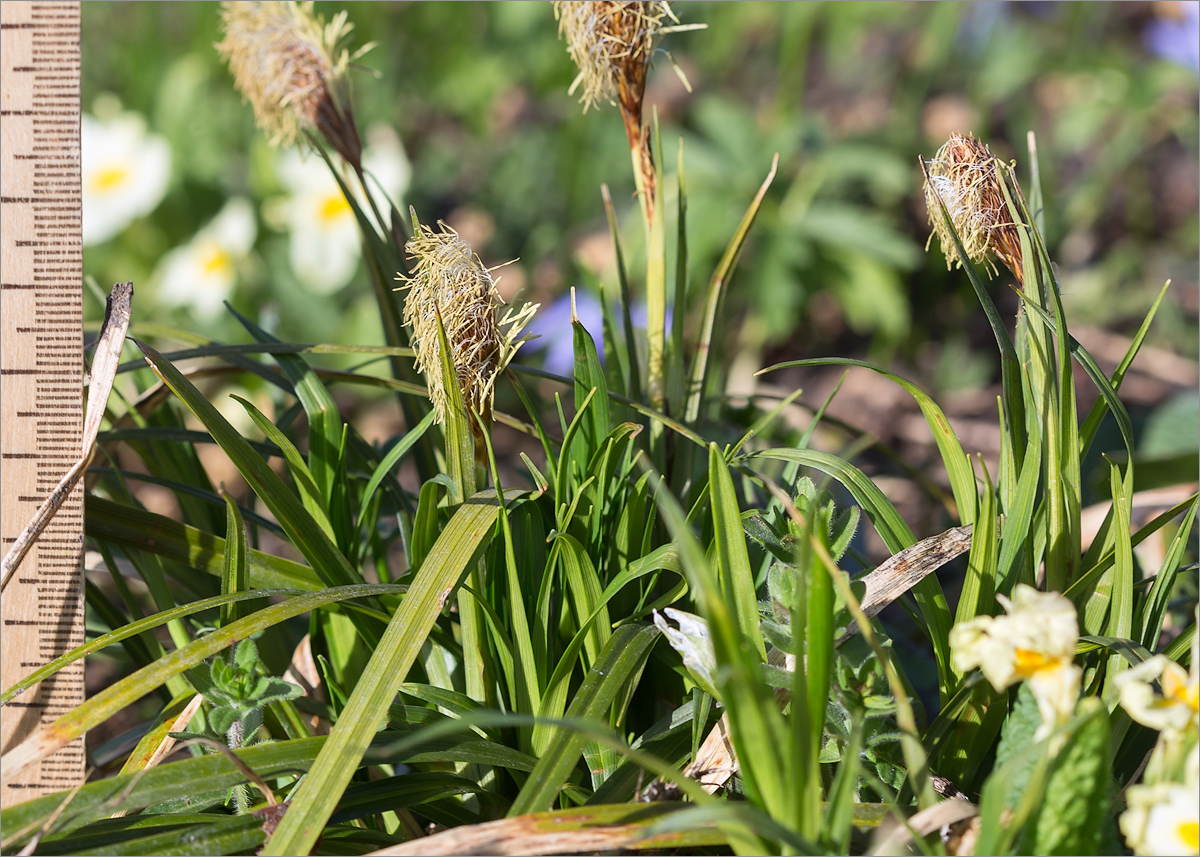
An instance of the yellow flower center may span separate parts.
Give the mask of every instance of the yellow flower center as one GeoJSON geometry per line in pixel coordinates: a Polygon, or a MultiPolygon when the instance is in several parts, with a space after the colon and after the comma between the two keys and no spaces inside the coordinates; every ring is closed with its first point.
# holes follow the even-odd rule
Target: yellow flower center
{"type": "Polygon", "coordinates": [[[1189,676],[1180,669],[1166,669],[1162,675],[1163,699],[1183,704],[1195,712],[1200,711],[1200,682],[1188,681],[1189,676]]]}
{"type": "Polygon", "coordinates": [[[1191,853],[1196,853],[1200,846],[1200,822],[1194,821],[1185,821],[1179,825],[1178,831],[1180,839],[1187,845],[1191,853]]]}
{"type": "Polygon", "coordinates": [[[92,176],[89,182],[92,190],[99,192],[109,191],[126,182],[130,172],[125,165],[110,165],[96,171],[92,176]]]}
{"type": "Polygon", "coordinates": [[[230,254],[214,243],[204,248],[201,256],[203,273],[209,277],[219,277],[223,279],[230,279],[233,274],[233,263],[230,254]]]}
{"type": "Polygon", "coordinates": [[[1016,648],[1014,652],[1014,665],[1016,673],[1022,677],[1027,678],[1045,669],[1056,667],[1059,662],[1058,658],[1049,657],[1043,653],[1035,650],[1016,648]]]}
{"type": "Polygon", "coordinates": [[[322,203],[318,215],[322,222],[327,224],[338,219],[347,214],[350,213],[351,209],[349,204],[341,193],[335,193],[325,198],[322,203]]]}

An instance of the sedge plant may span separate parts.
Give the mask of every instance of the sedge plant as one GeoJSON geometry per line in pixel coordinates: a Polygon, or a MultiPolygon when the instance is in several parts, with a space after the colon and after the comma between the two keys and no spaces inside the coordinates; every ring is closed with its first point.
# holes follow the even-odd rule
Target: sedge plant
{"type": "Polygon", "coordinates": [[[995,335],[1003,382],[996,412],[1003,445],[997,473],[968,456],[941,407],[918,386],[885,368],[842,357],[799,362],[879,373],[914,397],[929,426],[951,484],[951,529],[918,535],[860,466],[780,427],[780,416],[799,391],[734,432],[712,351],[722,339],[723,296],[775,170],[774,164],[688,316],[686,184],[678,159],[676,210],[666,212],[660,128],[641,114],[650,60],[675,15],[665,3],[557,3],[555,9],[588,102],[616,99],[630,146],[646,247],[647,355],[636,346],[615,207],[602,195],[615,244],[620,314],[605,316],[605,363],[586,327],[572,317],[573,371],[545,408],[527,379],[544,374],[512,362],[532,306],[501,306],[492,271],[458,233],[373,207],[358,155],[345,18],[322,23],[308,3],[226,4],[221,50],[264,130],[280,144],[306,144],[324,157],[356,215],[387,341],[381,345],[287,344],[239,314],[248,342],[230,345],[146,326],[130,371],[144,393],[110,405],[109,460],[92,471],[86,529],[111,573],[112,587],[88,586],[89,606],[105,627],[90,642],[2,692],[4,704],[75,659],[120,650],[131,672],[4,757],[6,773],[34,763],[145,697],[156,712],[121,773],[3,810],[4,846],[49,852],[194,853],[362,853],[423,850],[432,827],[478,851],[501,835],[528,837],[549,854],[652,846],[746,854],[859,853],[919,837],[918,848],[997,853],[1153,852],[1163,829],[1185,843],[1196,784],[1196,622],[1164,645],[1159,640],[1187,567],[1195,495],[1138,530],[1129,525],[1135,448],[1119,389],[1154,314],[1109,376],[1071,336],[1038,219],[1044,206],[1032,145],[1030,194],[979,140],[957,135],[925,166],[930,218],[948,261],[962,266],[995,335]],[[1111,511],[1096,540],[1082,546],[1080,464],[1107,418],[1119,428],[1127,456],[1110,462],[1111,511]],[[937,697],[927,710],[876,613],[906,592],[937,671],[937,697]],[[331,386],[393,391],[404,405],[405,431],[377,446],[342,416],[331,386]],[[239,433],[204,392],[208,375],[255,377],[272,405],[238,400],[255,430],[239,433]],[[1011,332],[976,267],[995,259],[1015,276],[1023,308],[1011,332]],[[215,442],[251,489],[241,505],[212,483],[194,445],[215,442]],[[158,763],[153,751],[176,731],[220,736],[237,760],[193,746],[190,757],[158,763]],[[865,575],[849,574],[857,532],[871,527],[893,556],[865,575]],[[179,499],[183,522],[140,506],[135,481],[164,485],[179,499]],[[392,375],[321,368],[327,352],[389,359],[392,375]],[[1163,567],[1139,572],[1133,545],[1172,525],[1163,567]],[[539,452],[514,460],[494,428],[500,421],[530,436],[539,452]],[[952,607],[938,569],[965,552],[964,584],[952,607]],[[1073,370],[1079,365],[1101,395],[1080,421],[1073,370]],[[958,826],[943,843],[933,822],[952,800],[958,826]],[[671,330],[666,327],[668,252],[676,272],[671,330]],[[201,711],[185,731],[174,720],[198,692],[201,711]],[[191,356],[214,361],[201,371],[176,365],[191,356]],[[188,347],[160,353],[150,335],[188,347]],[[409,461],[417,482],[396,476],[409,461]]]}

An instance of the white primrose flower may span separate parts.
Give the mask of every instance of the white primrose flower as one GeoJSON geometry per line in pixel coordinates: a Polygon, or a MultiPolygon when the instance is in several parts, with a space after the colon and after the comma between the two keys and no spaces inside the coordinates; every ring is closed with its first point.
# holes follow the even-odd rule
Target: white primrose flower
{"type": "MultiPolygon", "coordinates": [[[[276,172],[290,194],[278,210],[289,237],[289,261],[298,279],[310,290],[319,294],[333,293],[346,284],[354,274],[360,257],[360,235],[354,214],[323,159],[291,148],[281,154],[276,172]]],[[[270,210],[263,214],[270,220],[276,219],[270,210]]]]}
{"type": "MultiPolygon", "coordinates": [[[[290,148],[281,155],[277,164],[277,174],[290,195],[284,200],[274,201],[264,214],[289,232],[289,260],[298,279],[311,291],[318,294],[332,294],[346,285],[355,273],[361,253],[361,235],[355,215],[324,160],[312,153],[290,148]]],[[[399,199],[407,188],[411,169],[396,132],[383,126],[375,126],[368,134],[368,144],[363,153],[363,165],[372,199],[386,218],[391,206],[389,199],[399,199]]],[[[358,192],[356,201],[367,216],[375,220],[370,205],[358,192]]],[[[346,182],[353,189],[357,189],[357,179],[346,182]]]]}
{"type": "Polygon", "coordinates": [[[1072,603],[1059,593],[1043,593],[1022,583],[1014,588],[1012,601],[1000,594],[996,598],[1006,607],[1007,615],[995,617],[982,616],[956,626],[949,632],[954,667],[962,672],[978,667],[995,689],[1003,690],[1023,680],[1028,682],[1042,714],[1042,725],[1035,734],[1035,740],[1043,739],[1072,715],[1079,695],[1082,673],[1073,662],[1078,635],[1076,611],[1072,603]]]}
{"type": "Polygon", "coordinates": [[[1129,847],[1138,855],[1200,855],[1200,778],[1196,775],[1200,767],[1200,746],[1193,747],[1187,767],[1186,784],[1162,782],[1151,785],[1133,785],[1127,791],[1127,809],[1119,818],[1119,826],[1129,847]]]}
{"type": "Polygon", "coordinates": [[[1198,675],[1196,662],[1194,658],[1190,674],[1180,665],[1162,655],[1157,655],[1119,675],[1116,680],[1120,693],[1120,703],[1133,720],[1162,732],[1182,733],[1190,727],[1195,728],[1200,724],[1200,695],[1198,691],[1198,675]],[[1162,695],[1157,693],[1150,682],[1161,679],[1162,695]]]}
{"type": "Polygon", "coordinates": [[[198,232],[188,244],[173,249],[162,259],[155,278],[158,283],[157,297],[165,304],[190,308],[199,321],[208,321],[216,317],[236,284],[238,266],[248,255],[258,234],[252,206],[245,198],[238,197],[229,200],[215,218],[198,232]]]}
{"type": "Polygon", "coordinates": [[[1135,721],[1175,738],[1190,729],[1194,731],[1200,728],[1200,635],[1194,635],[1192,641],[1191,664],[1190,671],[1162,655],[1157,655],[1117,676],[1116,685],[1119,690],[1121,705],[1135,721]],[[1160,679],[1162,694],[1157,693],[1151,683],[1160,679]]]}
{"type": "Polygon", "coordinates": [[[103,243],[118,235],[136,219],[150,213],[161,201],[167,189],[171,173],[171,152],[165,138],[147,132],[143,117],[128,111],[104,122],[88,114],[81,115],[82,244],[88,246],[103,243]]]}
{"type": "Polygon", "coordinates": [[[710,633],[704,618],[669,607],[663,610],[668,618],[662,616],[657,610],[653,611],[653,622],[667,639],[669,644],[682,656],[684,666],[692,677],[701,688],[719,699],[720,695],[715,688],[716,658],[710,633]],[[668,624],[667,618],[678,624],[677,629],[668,624]]]}

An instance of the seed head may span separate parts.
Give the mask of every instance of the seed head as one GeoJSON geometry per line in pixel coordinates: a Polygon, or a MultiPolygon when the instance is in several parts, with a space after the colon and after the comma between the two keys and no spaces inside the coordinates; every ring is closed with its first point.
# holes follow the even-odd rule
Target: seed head
{"type": "Polygon", "coordinates": [[[1007,180],[1010,193],[1020,193],[1011,165],[1001,161],[992,154],[986,145],[971,136],[953,135],[926,165],[925,198],[933,234],[939,238],[949,268],[963,263],[941,212],[939,197],[947,210],[968,257],[976,263],[985,265],[996,273],[992,257],[998,258],[1023,282],[1019,226],[1012,221],[1001,184],[1007,180]]]}
{"type": "Polygon", "coordinates": [[[214,46],[227,61],[238,89],[252,105],[258,125],[269,135],[272,145],[291,145],[306,129],[317,132],[357,170],[361,168],[361,144],[355,127],[348,94],[346,72],[350,62],[369,49],[368,45],[351,56],[343,45],[352,29],[343,11],[327,24],[313,13],[313,2],[276,2],[270,0],[222,3],[223,41],[214,46]]]}
{"type": "Polygon", "coordinates": [[[583,88],[581,99],[585,110],[603,100],[613,102],[615,95],[624,97],[626,88],[636,95],[639,106],[644,89],[647,70],[666,17],[676,20],[667,3],[656,0],[556,0],[554,7],[559,23],[559,35],[567,40],[568,52],[580,70],[580,75],[572,89],[581,84],[583,88]]]}
{"type": "Polygon", "coordinates": [[[443,422],[447,400],[442,381],[441,356],[437,325],[440,316],[465,404],[490,421],[495,378],[524,342],[519,333],[540,305],[527,303],[518,311],[506,310],[501,318],[500,308],[504,306],[491,273],[465,240],[444,223],[439,223],[440,232],[420,223],[405,248],[412,261],[412,275],[396,277],[407,290],[403,322],[411,328],[417,366],[425,376],[437,422],[443,422]]]}

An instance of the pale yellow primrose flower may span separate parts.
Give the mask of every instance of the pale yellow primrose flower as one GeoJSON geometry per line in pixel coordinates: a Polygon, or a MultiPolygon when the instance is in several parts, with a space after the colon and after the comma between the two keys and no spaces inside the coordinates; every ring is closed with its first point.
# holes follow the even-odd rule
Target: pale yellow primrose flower
{"type": "Polygon", "coordinates": [[[952,628],[950,634],[953,665],[960,673],[978,667],[995,689],[1003,690],[1023,680],[1028,682],[1041,712],[1043,723],[1035,735],[1035,740],[1041,740],[1070,717],[1078,700],[1082,672],[1073,662],[1078,636],[1078,625],[1074,605],[1059,593],[1043,593],[1022,583],[1014,588],[1012,601],[1000,594],[996,597],[1005,607],[1007,615],[995,617],[981,616],[952,628]]]}
{"type": "Polygon", "coordinates": [[[1163,782],[1150,785],[1133,785],[1127,791],[1127,811],[1120,816],[1119,825],[1129,847],[1138,855],[1200,855],[1200,778],[1196,775],[1200,766],[1200,746],[1194,747],[1189,759],[1186,784],[1163,782]]]}
{"type": "Polygon", "coordinates": [[[1200,730],[1200,635],[1193,635],[1190,672],[1163,655],[1157,655],[1117,676],[1116,685],[1120,693],[1120,703],[1133,720],[1174,737],[1189,729],[1200,730]],[[1161,679],[1162,695],[1156,692],[1150,682],[1161,679]]]}
{"type": "Polygon", "coordinates": [[[700,687],[719,699],[715,686],[716,658],[710,633],[706,622],[700,617],[672,608],[664,608],[665,618],[656,610],[652,612],[654,624],[663,633],[671,647],[681,655],[685,668],[700,687]],[[666,618],[673,620],[680,627],[672,628],[666,618]]]}
{"type": "Polygon", "coordinates": [[[1180,733],[1191,727],[1200,726],[1200,690],[1196,660],[1194,655],[1190,675],[1178,664],[1162,655],[1157,655],[1119,675],[1116,680],[1120,693],[1120,702],[1131,718],[1141,724],[1162,732],[1180,733]],[[1161,696],[1154,689],[1151,682],[1160,678],[1163,691],[1161,696]]]}

